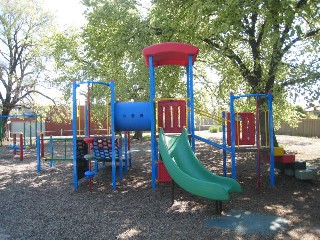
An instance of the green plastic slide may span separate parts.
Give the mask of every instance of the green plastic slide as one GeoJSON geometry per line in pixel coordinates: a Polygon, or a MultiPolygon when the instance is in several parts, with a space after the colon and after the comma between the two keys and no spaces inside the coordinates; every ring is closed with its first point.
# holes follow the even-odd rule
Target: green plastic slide
{"type": "Polygon", "coordinates": [[[233,179],[216,175],[204,167],[194,154],[189,143],[187,130],[183,128],[183,132],[179,136],[175,135],[165,135],[162,129],[160,129],[159,144],[160,152],[163,161],[172,179],[181,187],[185,190],[193,194],[213,200],[230,200],[230,193],[238,193],[242,192],[241,187],[237,181],[233,179]]]}

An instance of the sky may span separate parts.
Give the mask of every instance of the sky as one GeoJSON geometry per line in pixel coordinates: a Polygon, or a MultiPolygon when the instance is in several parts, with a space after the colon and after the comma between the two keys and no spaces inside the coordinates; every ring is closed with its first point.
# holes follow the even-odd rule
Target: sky
{"type": "MultiPolygon", "coordinates": [[[[61,31],[70,27],[80,28],[87,22],[82,14],[85,10],[85,7],[81,4],[80,0],[42,0],[44,9],[49,12],[54,16],[54,22],[61,31]]],[[[61,92],[55,89],[50,89],[46,88],[45,90],[47,93],[50,92],[50,96],[56,99],[56,100],[62,96],[61,92]]],[[[46,104],[52,104],[51,101],[44,97],[39,95],[36,99],[36,101],[46,104]]],[[[40,91],[44,91],[44,89],[40,89],[40,91]]]]}
{"type": "Polygon", "coordinates": [[[68,27],[81,27],[85,23],[85,19],[82,14],[86,8],[81,4],[80,0],[43,0],[43,5],[44,9],[45,9],[53,14],[55,18],[55,22],[57,23],[59,27],[63,28],[68,27]]]}

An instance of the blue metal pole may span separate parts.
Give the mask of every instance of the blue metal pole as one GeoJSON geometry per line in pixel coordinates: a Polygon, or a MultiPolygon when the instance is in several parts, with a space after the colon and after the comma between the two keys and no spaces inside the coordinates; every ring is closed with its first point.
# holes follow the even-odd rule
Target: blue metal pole
{"type": "Polygon", "coordinates": [[[186,82],[187,90],[187,121],[188,127],[187,129],[188,133],[191,133],[191,110],[190,112],[191,107],[190,90],[190,82],[189,69],[189,65],[187,65],[186,68],[187,84],[186,82]]]}
{"type": "Polygon", "coordinates": [[[128,170],[128,142],[127,131],[124,135],[124,149],[125,165],[125,171],[127,174],[128,170]]]}
{"type": "Polygon", "coordinates": [[[195,152],[195,139],[194,118],[194,98],[193,81],[193,57],[194,56],[190,55],[189,56],[188,73],[190,81],[189,80],[190,84],[190,107],[191,117],[190,121],[191,137],[191,146],[194,152],[195,152]]]}
{"type": "Polygon", "coordinates": [[[122,139],[123,141],[122,136],[122,132],[120,133],[119,144],[118,154],[119,162],[119,179],[122,180],[123,178],[123,167],[122,156],[123,152],[122,139]]]}
{"type": "Polygon", "coordinates": [[[236,165],[235,148],[235,122],[234,105],[234,100],[235,98],[232,92],[230,95],[230,116],[231,134],[231,164],[232,170],[231,168],[232,178],[235,179],[236,179],[236,165]]]}
{"type": "Polygon", "coordinates": [[[72,133],[73,137],[72,141],[73,149],[73,166],[74,184],[74,189],[78,189],[78,184],[77,165],[77,107],[76,94],[76,90],[78,86],[78,84],[74,80],[72,87],[73,91],[72,92],[72,98],[73,102],[72,107],[72,133]]]}
{"type": "Polygon", "coordinates": [[[110,101],[111,109],[110,107],[111,113],[111,132],[112,150],[112,188],[115,189],[116,189],[116,157],[115,146],[116,148],[115,139],[115,88],[113,80],[111,83],[110,81],[111,99],[111,103],[110,101]]]}
{"type": "MultiPolygon", "coordinates": [[[[223,118],[222,127],[222,134],[223,146],[226,147],[226,124],[225,126],[226,122],[226,115],[224,111],[222,113],[222,120],[223,118]]],[[[223,149],[223,176],[227,177],[226,176],[226,160],[227,154],[225,149],[223,149]]]]}
{"type": "Polygon", "coordinates": [[[273,108],[272,106],[273,96],[270,92],[267,97],[268,99],[269,118],[269,132],[270,150],[270,183],[271,187],[274,187],[275,185],[275,180],[274,163],[274,133],[273,128],[274,130],[273,117],[273,108]]]}
{"type": "Polygon", "coordinates": [[[41,150],[40,143],[40,138],[39,135],[36,139],[37,153],[37,172],[40,173],[41,171],[41,159],[40,148],[41,150]]]}
{"type": "Polygon", "coordinates": [[[94,163],[95,172],[97,172],[95,173],[99,172],[99,162],[96,160],[94,163]]]}
{"type": "Polygon", "coordinates": [[[149,66],[150,86],[150,97],[151,117],[151,147],[152,155],[151,159],[152,173],[152,188],[156,188],[157,167],[156,163],[157,159],[157,149],[156,145],[157,145],[156,139],[155,118],[155,108],[154,104],[155,92],[155,75],[153,63],[153,57],[149,55],[149,66]]]}

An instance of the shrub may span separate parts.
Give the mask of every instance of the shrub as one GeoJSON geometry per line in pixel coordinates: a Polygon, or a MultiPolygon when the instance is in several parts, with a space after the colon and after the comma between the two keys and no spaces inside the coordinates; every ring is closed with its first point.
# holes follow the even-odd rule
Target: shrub
{"type": "Polygon", "coordinates": [[[221,132],[221,127],[219,126],[210,126],[209,129],[210,132],[213,133],[221,132]]]}

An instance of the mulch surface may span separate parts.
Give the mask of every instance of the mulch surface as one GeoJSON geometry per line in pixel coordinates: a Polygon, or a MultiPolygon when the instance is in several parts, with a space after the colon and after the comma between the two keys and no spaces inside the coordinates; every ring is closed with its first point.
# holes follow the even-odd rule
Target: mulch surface
{"type": "MultiPolygon", "coordinates": [[[[320,181],[319,176],[310,181],[302,181],[279,172],[275,175],[276,187],[270,187],[269,180],[269,164],[262,163],[260,192],[258,191],[255,156],[251,153],[240,153],[237,159],[237,178],[243,189],[243,194],[233,194],[231,200],[223,203],[222,217],[236,210],[276,216],[288,220],[286,227],[270,235],[263,232],[247,233],[231,229],[208,226],[204,223],[220,217],[215,214],[215,202],[189,194],[179,187],[176,188],[174,205],[171,205],[171,184],[165,183],[159,183],[156,189],[151,189],[150,148],[150,142],[146,140],[134,141],[130,144],[137,150],[133,152],[133,167],[124,176],[123,180],[117,182],[118,186],[116,190],[112,190],[110,165],[101,169],[98,174],[94,177],[92,194],[88,190],[88,181],[85,179],[79,180],[79,190],[73,190],[73,171],[72,162],[56,162],[53,168],[47,162],[43,162],[41,174],[36,172],[37,166],[34,148],[25,154],[24,161],[20,162],[18,157],[13,157],[9,150],[4,147],[0,147],[0,239],[188,239],[319,239],[320,233],[320,200],[320,181]]],[[[316,138],[309,138],[286,136],[277,136],[279,143],[284,146],[286,151],[296,154],[296,160],[306,160],[308,165],[313,165],[319,169],[320,157],[320,140],[316,138]]],[[[203,143],[197,142],[196,154],[206,167],[218,174],[222,174],[222,156],[221,151],[203,143]]],[[[62,154],[64,146],[58,144],[54,150],[62,154]]],[[[216,134],[205,136],[216,141],[221,141],[216,134]]],[[[230,175],[230,158],[228,164],[228,175],[230,175]]]]}

